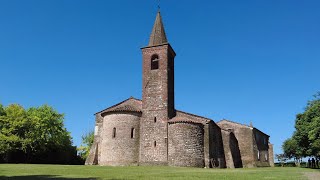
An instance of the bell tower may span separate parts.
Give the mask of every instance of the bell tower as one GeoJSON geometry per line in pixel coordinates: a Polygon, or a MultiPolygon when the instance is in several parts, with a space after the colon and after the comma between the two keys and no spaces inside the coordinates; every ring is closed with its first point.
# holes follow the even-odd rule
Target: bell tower
{"type": "Polygon", "coordinates": [[[176,54],[168,42],[161,16],[160,11],[158,11],[156,18],[150,37],[148,46],[142,48],[143,79],[142,96],[142,115],[140,125],[140,153],[139,158],[140,164],[153,164],[166,165],[168,157],[168,120],[175,116],[174,99],[174,59],[176,54]]]}

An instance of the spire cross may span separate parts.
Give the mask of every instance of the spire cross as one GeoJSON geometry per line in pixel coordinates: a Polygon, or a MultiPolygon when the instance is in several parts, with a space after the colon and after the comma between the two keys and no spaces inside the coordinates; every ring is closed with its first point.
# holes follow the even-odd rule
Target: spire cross
{"type": "Polygon", "coordinates": [[[160,12],[160,0],[158,0],[158,9],[160,12]]]}

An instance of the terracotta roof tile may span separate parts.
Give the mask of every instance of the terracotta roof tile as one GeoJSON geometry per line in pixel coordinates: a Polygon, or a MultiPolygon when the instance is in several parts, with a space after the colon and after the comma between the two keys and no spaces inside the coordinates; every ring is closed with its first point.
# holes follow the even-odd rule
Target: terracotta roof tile
{"type": "Polygon", "coordinates": [[[96,113],[97,114],[103,114],[109,112],[142,112],[142,101],[138,99],[131,97],[119,103],[112,106],[101,111],[96,113]]]}
{"type": "Polygon", "coordinates": [[[173,118],[168,121],[168,123],[173,123],[171,124],[176,123],[188,123],[199,124],[203,124],[199,122],[185,117],[177,117],[177,116],[173,118]]]}

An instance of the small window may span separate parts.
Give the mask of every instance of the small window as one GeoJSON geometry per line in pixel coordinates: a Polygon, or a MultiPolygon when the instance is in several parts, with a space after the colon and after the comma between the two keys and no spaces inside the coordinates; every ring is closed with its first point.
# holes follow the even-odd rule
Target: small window
{"type": "Polygon", "coordinates": [[[268,161],[268,156],[269,155],[265,154],[265,161],[268,161]]]}
{"type": "Polygon", "coordinates": [[[131,138],[133,139],[135,136],[135,129],[133,127],[131,130],[131,138]]]}
{"type": "Polygon", "coordinates": [[[99,131],[98,133],[99,128],[100,127],[96,126],[95,125],[94,136],[98,135],[99,131]]]}
{"type": "Polygon", "coordinates": [[[154,141],[154,147],[156,147],[156,141],[154,141]]]}
{"type": "Polygon", "coordinates": [[[155,116],[154,118],[154,122],[156,123],[157,122],[157,118],[155,116]]]}
{"type": "Polygon", "coordinates": [[[159,59],[158,54],[157,56],[156,54],[152,56],[151,61],[151,70],[154,70],[159,69],[159,59]]]}
{"type": "Polygon", "coordinates": [[[259,139],[258,135],[259,134],[255,134],[256,141],[258,141],[258,137],[259,139]]]}
{"type": "Polygon", "coordinates": [[[260,159],[260,153],[258,149],[257,156],[258,162],[260,159]]]}
{"type": "Polygon", "coordinates": [[[116,128],[113,128],[113,131],[112,138],[115,138],[116,136],[116,128]]]}

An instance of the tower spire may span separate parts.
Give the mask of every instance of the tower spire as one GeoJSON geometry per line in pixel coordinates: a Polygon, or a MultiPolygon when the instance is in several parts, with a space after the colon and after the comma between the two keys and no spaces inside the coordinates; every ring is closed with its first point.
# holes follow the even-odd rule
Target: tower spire
{"type": "Polygon", "coordinates": [[[163,44],[168,43],[164,27],[161,16],[160,12],[160,8],[157,13],[157,14],[153,28],[151,33],[149,42],[148,46],[154,46],[163,44]]]}

